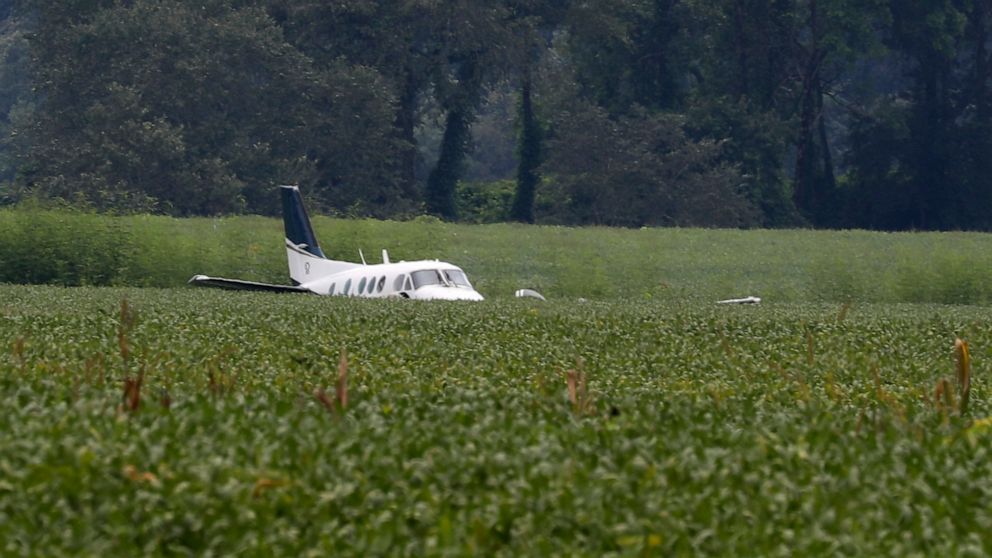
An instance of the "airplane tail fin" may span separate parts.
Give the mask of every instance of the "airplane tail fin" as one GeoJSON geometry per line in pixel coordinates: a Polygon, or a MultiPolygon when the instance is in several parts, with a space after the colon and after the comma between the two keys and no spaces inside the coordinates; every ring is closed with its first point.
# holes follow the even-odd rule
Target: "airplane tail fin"
{"type": "Polygon", "coordinates": [[[315,236],[307,213],[303,203],[301,194],[297,186],[281,186],[282,206],[286,240],[299,250],[304,251],[314,257],[326,258],[319,246],[315,236]]]}
{"type": "Polygon", "coordinates": [[[286,249],[291,282],[295,285],[307,283],[324,276],[340,272],[358,266],[347,262],[341,262],[327,259],[320,247],[315,236],[298,187],[294,186],[280,186],[282,202],[286,249]]]}

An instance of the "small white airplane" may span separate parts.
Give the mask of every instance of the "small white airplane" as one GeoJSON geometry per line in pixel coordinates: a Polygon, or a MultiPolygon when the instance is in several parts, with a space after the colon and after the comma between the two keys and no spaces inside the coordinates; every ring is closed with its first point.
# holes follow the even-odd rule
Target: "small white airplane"
{"type": "Polygon", "coordinates": [[[189,284],[236,290],[313,293],[323,295],[368,297],[372,298],[391,297],[426,300],[458,300],[481,301],[484,297],[474,289],[462,269],[449,263],[433,260],[391,263],[386,250],[382,251],[383,263],[370,265],[364,263],[354,263],[327,259],[318,244],[297,186],[280,186],[289,270],[292,285],[279,285],[201,275],[196,275],[189,280],[189,284]]]}

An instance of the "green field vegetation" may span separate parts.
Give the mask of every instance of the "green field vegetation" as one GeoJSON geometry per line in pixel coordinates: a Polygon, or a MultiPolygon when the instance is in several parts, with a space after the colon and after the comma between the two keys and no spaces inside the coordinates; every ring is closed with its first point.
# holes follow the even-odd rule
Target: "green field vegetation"
{"type": "MultiPolygon", "coordinates": [[[[530,287],[556,298],[602,300],[704,301],[750,295],[777,302],[901,302],[988,305],[992,300],[992,235],[976,233],[887,233],[852,231],[564,228],[500,224],[486,225],[447,224],[429,218],[406,222],[314,218],[314,228],[329,257],[357,261],[360,248],[370,262],[378,262],[381,248],[388,249],[393,260],[440,258],[464,267],[481,293],[491,298],[510,297],[517,288],[530,287]]],[[[281,220],[258,217],[182,219],[148,216],[109,217],[77,212],[0,209],[0,282],[48,284],[176,287],[197,273],[281,283],[288,280],[281,220]]]]}
{"type": "MultiPolygon", "coordinates": [[[[173,289],[0,286],[0,554],[7,555],[460,555],[480,555],[985,556],[992,552],[992,427],[988,381],[992,342],[987,308],[962,305],[782,304],[730,307],[680,300],[549,302],[501,299],[467,305],[173,289]],[[967,409],[962,409],[953,348],[956,337],[970,342],[974,382],[967,409]],[[347,406],[338,403],[339,358],[346,349],[347,406]],[[938,400],[933,395],[941,377],[950,379],[938,400]]],[[[599,246],[638,244],[642,234],[671,249],[681,239],[747,239],[750,232],[582,231],[518,229],[541,238],[579,243],[599,232],[599,246]]],[[[437,227],[450,254],[486,234],[499,237],[516,228],[437,227]]],[[[804,243],[905,243],[900,236],[798,234],[804,243]]],[[[413,225],[356,223],[375,231],[374,241],[413,225]]],[[[696,257],[691,274],[696,281],[706,272],[696,257]]],[[[747,261],[728,248],[721,261],[747,261]]],[[[811,288],[796,278],[794,296],[811,288]]],[[[860,271],[878,263],[853,260],[860,271]]],[[[709,258],[714,273],[731,274],[709,258]]],[[[481,284],[485,260],[475,260],[481,284]]],[[[755,274],[750,285],[771,284],[755,274]]],[[[152,221],[160,232],[172,222],[152,221]]]]}

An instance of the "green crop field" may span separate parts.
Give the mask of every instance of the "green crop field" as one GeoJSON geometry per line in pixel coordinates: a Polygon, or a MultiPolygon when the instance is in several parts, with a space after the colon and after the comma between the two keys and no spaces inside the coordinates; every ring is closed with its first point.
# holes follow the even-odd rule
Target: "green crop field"
{"type": "Polygon", "coordinates": [[[185,221],[147,217],[107,218],[84,214],[0,211],[0,270],[8,281],[117,286],[0,285],[0,556],[254,555],[450,555],[985,556],[992,553],[992,331],[989,307],[992,236],[976,234],[891,235],[861,232],[628,230],[316,220],[319,237],[338,257],[388,246],[396,259],[438,256],[464,266],[488,300],[482,303],[434,303],[227,292],[181,286],[195,272],[274,281],[285,278],[279,222],[260,218],[185,221]],[[718,306],[715,298],[752,294],[765,297],[759,306],[718,306]],[[547,303],[511,298],[513,288],[536,287],[550,297],[547,303]],[[957,338],[969,344],[967,363],[955,347],[957,338]]]}
{"type": "Polygon", "coordinates": [[[794,304],[726,307],[707,304],[497,300],[483,303],[447,304],[175,289],[134,289],[3,286],[0,294],[0,555],[258,554],[263,555],[489,554],[668,555],[987,555],[992,549],[992,437],[988,378],[992,341],[987,309],[970,306],[794,304]],[[964,409],[956,383],[955,338],[970,342],[974,384],[964,409]],[[339,400],[339,371],[345,370],[346,404],[339,400]],[[941,396],[934,396],[940,378],[948,379],[941,396]]]}
{"type": "MultiPolygon", "coordinates": [[[[429,221],[409,222],[357,221],[316,217],[313,226],[323,249],[332,258],[358,261],[361,249],[370,263],[380,262],[380,249],[387,248],[393,261],[439,258],[462,266],[480,291],[489,298],[510,297],[519,287],[535,288],[554,299],[704,301],[752,295],[774,302],[846,302],[992,304],[992,235],[975,233],[882,233],[866,231],[630,229],[540,227],[517,225],[460,225],[429,221]]],[[[288,281],[281,220],[257,217],[214,219],[179,219],[149,216],[109,217],[83,213],[0,209],[0,283],[177,287],[197,273],[279,283],[288,281]]]]}

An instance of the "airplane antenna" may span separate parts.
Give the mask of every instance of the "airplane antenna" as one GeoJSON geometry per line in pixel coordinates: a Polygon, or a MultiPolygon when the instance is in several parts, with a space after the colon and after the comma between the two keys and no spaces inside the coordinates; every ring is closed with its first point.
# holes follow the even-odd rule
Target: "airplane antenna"
{"type": "Polygon", "coordinates": [[[363,265],[367,265],[364,255],[360,247],[359,252],[360,256],[363,265]]]}
{"type": "Polygon", "coordinates": [[[382,259],[384,264],[388,264],[391,263],[389,257],[388,253],[386,249],[382,249],[382,259]]]}

